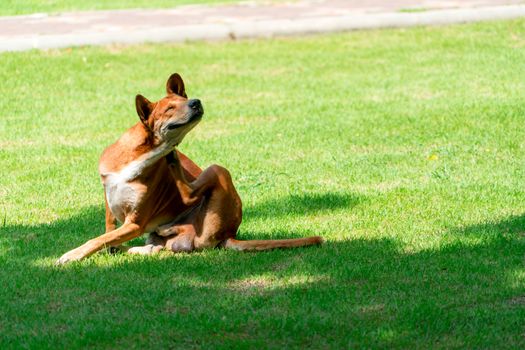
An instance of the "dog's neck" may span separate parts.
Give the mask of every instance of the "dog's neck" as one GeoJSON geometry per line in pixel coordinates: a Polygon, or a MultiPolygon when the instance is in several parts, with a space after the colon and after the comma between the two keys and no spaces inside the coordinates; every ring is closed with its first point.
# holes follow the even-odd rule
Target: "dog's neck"
{"type": "MultiPolygon", "coordinates": [[[[173,157],[174,146],[167,142],[161,142],[155,139],[142,123],[138,123],[131,128],[119,139],[118,143],[122,145],[122,149],[127,156],[118,157],[124,161],[123,167],[119,171],[121,177],[126,181],[130,181],[150,171],[160,159],[170,154],[173,157]],[[123,160],[128,158],[130,161],[123,160]]],[[[104,168],[101,168],[101,174],[103,175],[107,173],[104,168]]]]}
{"type": "Polygon", "coordinates": [[[157,160],[168,154],[174,149],[175,145],[171,142],[160,140],[158,136],[139,122],[136,125],[129,129],[127,133],[123,135],[119,141],[122,145],[133,153],[136,159],[141,158],[147,155],[154,156],[157,160]]]}
{"type": "Polygon", "coordinates": [[[165,156],[168,164],[174,163],[176,158],[176,153],[175,146],[168,143],[162,144],[156,140],[152,130],[147,127],[141,123],[138,123],[138,131],[141,136],[139,140],[143,141],[134,149],[150,149],[149,153],[157,159],[155,161],[165,156]],[[158,149],[159,155],[157,158],[156,149],[158,149]]]}

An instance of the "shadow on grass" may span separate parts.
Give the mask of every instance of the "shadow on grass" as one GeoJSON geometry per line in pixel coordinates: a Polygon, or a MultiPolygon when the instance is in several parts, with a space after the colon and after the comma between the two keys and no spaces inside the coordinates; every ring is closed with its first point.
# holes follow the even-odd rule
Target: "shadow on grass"
{"type": "MultiPolygon", "coordinates": [[[[0,234],[0,240],[4,239],[6,247],[4,251],[21,248],[13,254],[21,255],[30,255],[45,256],[56,253],[56,246],[65,247],[66,251],[75,247],[88,240],[104,233],[104,207],[88,207],[79,216],[64,220],[60,220],[48,225],[30,226],[8,226],[1,229],[0,234]],[[28,244],[32,248],[27,250],[13,243],[28,244]]],[[[349,209],[364,201],[363,197],[340,193],[325,193],[321,194],[312,194],[294,195],[265,202],[250,207],[246,206],[243,213],[243,220],[248,221],[252,218],[270,218],[284,216],[301,216],[314,213],[324,213],[342,209],[349,209]]],[[[282,238],[291,238],[310,235],[310,233],[292,232],[282,232],[282,238]]],[[[263,239],[270,238],[266,232],[254,236],[263,239]]],[[[141,244],[142,238],[134,243],[141,244]]]]}
{"type": "Polygon", "coordinates": [[[55,256],[93,236],[93,226],[103,230],[103,211],[97,208],[89,208],[76,217],[50,225],[3,228],[0,238],[10,249],[2,262],[0,310],[0,344],[2,348],[82,347],[182,348],[197,347],[351,348],[356,347],[496,347],[501,344],[516,348],[524,346],[522,319],[525,315],[525,288],[518,276],[523,269],[525,216],[511,217],[503,221],[451,230],[448,234],[459,237],[476,235],[479,243],[451,243],[439,249],[405,253],[402,245],[391,239],[358,239],[328,243],[321,247],[253,253],[218,250],[192,254],[166,255],[158,257],[103,256],[64,268],[52,267],[43,257],[55,256]]]}
{"type": "Polygon", "coordinates": [[[302,216],[306,215],[326,212],[330,212],[341,209],[349,209],[363,202],[365,198],[361,196],[357,196],[345,193],[327,192],[329,193],[309,193],[297,195],[293,194],[287,197],[275,199],[255,205],[251,207],[247,207],[243,209],[243,215],[246,220],[253,218],[266,218],[286,216],[302,216]]]}

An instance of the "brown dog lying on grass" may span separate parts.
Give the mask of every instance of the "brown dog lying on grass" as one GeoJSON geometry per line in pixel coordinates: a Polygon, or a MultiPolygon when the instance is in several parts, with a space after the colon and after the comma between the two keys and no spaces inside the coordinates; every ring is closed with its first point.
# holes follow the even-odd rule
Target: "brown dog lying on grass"
{"type": "Polygon", "coordinates": [[[323,243],[320,236],[296,239],[239,241],[235,239],[242,217],[242,205],[228,170],[215,164],[202,171],[194,162],[175,149],[190,130],[198,124],[203,115],[203,108],[199,99],[187,99],[182,79],[176,72],[167,80],[167,96],[155,103],[151,102],[141,95],[136,95],[136,107],[140,121],[126,132],[119,140],[104,151],[99,163],[99,170],[105,190],[106,214],[106,233],[64,254],[56,263],[63,264],[85,258],[105,247],[117,246],[148,232],[157,231],[150,235],[146,246],[129,248],[130,253],[150,254],[166,248],[175,252],[186,252],[219,246],[239,250],[259,250],[305,246],[323,243]],[[118,229],[117,220],[123,223],[118,229]]]}

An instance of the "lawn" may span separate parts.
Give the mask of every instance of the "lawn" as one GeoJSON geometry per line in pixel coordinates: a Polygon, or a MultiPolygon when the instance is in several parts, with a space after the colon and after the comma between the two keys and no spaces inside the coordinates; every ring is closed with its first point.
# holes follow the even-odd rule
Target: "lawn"
{"type": "Polygon", "coordinates": [[[0,349],[115,348],[524,348],[525,312],[525,20],[456,26],[357,32],[343,34],[269,40],[82,48],[0,54],[0,87],[0,349]],[[244,239],[298,237],[317,234],[326,238],[325,246],[254,253],[214,250],[191,254],[162,254],[150,257],[101,254],[61,268],[53,265],[58,256],[104,231],[103,193],[96,169],[100,152],[139,119],[134,110],[134,97],[138,92],[154,100],[163,96],[166,78],[176,70],[185,78],[189,96],[201,98],[206,110],[202,123],[187,136],[180,149],[204,167],[216,162],[230,169],[244,203],[244,220],[238,236],[244,239]]]}
{"type": "MultiPolygon", "coordinates": [[[[71,11],[101,10],[114,9],[147,8],[170,8],[182,5],[192,5],[201,4],[212,5],[238,2],[241,0],[113,0],[109,1],[103,0],[86,0],[82,1],[76,0],[2,0],[0,3],[0,16],[6,16],[37,13],[55,13],[71,11]]],[[[251,0],[255,2],[263,2],[266,0],[251,0]]],[[[269,0],[269,2],[274,1],[283,1],[281,0],[269,0]]]]}

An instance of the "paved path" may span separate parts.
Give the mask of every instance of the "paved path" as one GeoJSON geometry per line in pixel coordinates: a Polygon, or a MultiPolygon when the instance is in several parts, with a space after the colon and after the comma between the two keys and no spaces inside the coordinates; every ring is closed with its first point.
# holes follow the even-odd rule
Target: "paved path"
{"type": "Polygon", "coordinates": [[[458,0],[454,1],[436,0],[300,0],[287,3],[244,3],[221,6],[183,6],[170,9],[75,12],[54,15],[38,14],[26,16],[0,17],[0,51],[17,51],[35,48],[51,48],[84,45],[98,45],[114,43],[128,43],[200,40],[285,35],[340,31],[367,28],[392,27],[456,23],[493,19],[503,19],[525,16],[525,5],[522,0],[458,0]]]}

